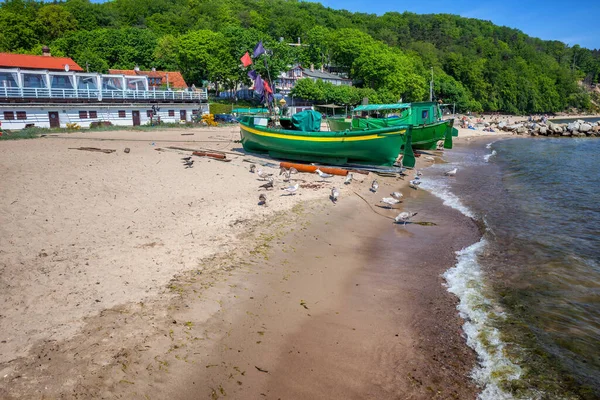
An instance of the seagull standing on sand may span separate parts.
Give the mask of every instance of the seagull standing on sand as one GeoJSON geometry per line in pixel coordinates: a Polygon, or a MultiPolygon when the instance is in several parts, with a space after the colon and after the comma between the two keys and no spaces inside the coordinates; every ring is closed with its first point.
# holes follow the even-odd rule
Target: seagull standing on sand
{"type": "Polygon", "coordinates": [[[454,170],[447,171],[443,174],[446,176],[456,176],[457,170],[457,168],[452,169],[454,170]]]}
{"type": "Polygon", "coordinates": [[[274,174],[264,172],[262,169],[259,169],[257,173],[257,174],[261,179],[266,180],[267,178],[272,176],[274,174]]]}
{"type": "Polygon", "coordinates": [[[331,190],[331,193],[330,198],[333,203],[336,203],[338,199],[339,195],[339,190],[335,187],[334,186],[331,190]]]}
{"type": "Polygon", "coordinates": [[[188,168],[192,168],[193,166],[194,160],[189,160],[191,161],[187,161],[182,164],[184,165],[186,169],[188,168]]]}
{"type": "Polygon", "coordinates": [[[185,162],[190,161],[192,157],[190,156],[186,157],[181,158],[181,160],[184,160],[185,162]]]}
{"type": "Polygon", "coordinates": [[[392,207],[400,202],[401,201],[391,197],[386,197],[382,198],[381,202],[387,205],[387,208],[394,208],[392,207]]]}
{"type": "Polygon", "coordinates": [[[396,219],[394,219],[396,223],[403,223],[404,225],[413,217],[418,214],[415,211],[414,213],[408,212],[403,212],[394,218],[396,219]]]}
{"type": "Polygon", "coordinates": [[[291,174],[295,174],[298,173],[297,168],[296,170],[293,166],[288,169],[287,170],[284,166],[280,167],[280,174],[278,175],[284,175],[284,181],[289,181],[291,177],[291,174]]]}
{"type": "Polygon", "coordinates": [[[422,174],[422,172],[418,170],[415,170],[415,176],[416,176],[420,177],[422,174]]]}
{"type": "Polygon", "coordinates": [[[391,195],[394,199],[399,200],[403,197],[403,194],[399,192],[392,192],[391,195]]]}
{"type": "Polygon", "coordinates": [[[259,188],[265,188],[267,190],[271,189],[275,186],[273,184],[274,182],[274,178],[272,177],[268,177],[268,182],[260,186],[259,188]]]}
{"type": "Polygon", "coordinates": [[[378,184],[377,180],[374,180],[372,183],[370,190],[374,193],[377,192],[378,188],[379,188],[379,184],[378,184]]]}
{"type": "Polygon", "coordinates": [[[314,171],[320,176],[320,178],[324,179],[328,179],[333,177],[333,175],[331,174],[325,173],[318,168],[314,171]]]}
{"type": "Polygon", "coordinates": [[[255,173],[256,167],[256,165],[255,164],[251,164],[249,170],[250,173],[255,173]]]}
{"type": "Polygon", "coordinates": [[[353,175],[352,173],[348,173],[348,174],[344,182],[344,184],[348,185],[349,184],[350,184],[353,179],[353,175]]]}
{"type": "Polygon", "coordinates": [[[263,205],[266,206],[267,198],[265,194],[260,194],[259,197],[259,205],[263,205]]]}
{"type": "Polygon", "coordinates": [[[290,195],[294,195],[298,189],[299,188],[299,184],[297,182],[296,184],[282,189],[283,190],[287,191],[290,195]]]}
{"type": "Polygon", "coordinates": [[[419,180],[412,180],[409,182],[409,186],[414,189],[416,190],[421,183],[421,181],[419,180]]]}

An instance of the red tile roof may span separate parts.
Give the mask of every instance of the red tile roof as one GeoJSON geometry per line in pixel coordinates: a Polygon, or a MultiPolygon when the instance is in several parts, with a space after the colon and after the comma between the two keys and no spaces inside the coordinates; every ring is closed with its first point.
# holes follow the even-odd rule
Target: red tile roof
{"type": "Polygon", "coordinates": [[[161,78],[161,84],[166,85],[167,81],[167,73],[168,75],[169,87],[176,89],[187,89],[188,86],[180,72],[172,71],[141,71],[129,70],[109,69],[110,74],[137,75],[142,75],[150,77],[161,78]]]}
{"type": "Polygon", "coordinates": [[[70,58],[64,57],[41,56],[35,55],[14,54],[10,53],[0,53],[0,67],[31,69],[53,70],[58,71],[65,71],[65,65],[69,65],[69,71],[83,71],[83,69],[70,58]]]}

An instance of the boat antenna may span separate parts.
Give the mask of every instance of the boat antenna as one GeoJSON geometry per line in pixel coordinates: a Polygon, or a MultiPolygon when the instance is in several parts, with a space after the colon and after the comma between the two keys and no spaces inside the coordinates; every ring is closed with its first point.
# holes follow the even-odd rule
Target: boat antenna
{"type": "Polygon", "coordinates": [[[433,92],[434,82],[433,67],[431,67],[431,73],[430,90],[429,102],[433,101],[433,92]]]}

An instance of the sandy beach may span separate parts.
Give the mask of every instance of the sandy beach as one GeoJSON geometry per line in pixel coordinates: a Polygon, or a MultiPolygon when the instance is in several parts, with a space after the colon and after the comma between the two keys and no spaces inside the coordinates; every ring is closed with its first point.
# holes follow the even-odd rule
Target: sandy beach
{"type": "MultiPolygon", "coordinates": [[[[238,127],[150,132],[121,131],[66,134],[53,137],[0,143],[0,165],[4,172],[0,200],[0,398],[109,398],[172,399],[211,398],[441,398],[475,398],[477,389],[468,376],[476,358],[464,342],[454,297],[446,292],[440,275],[454,263],[454,252],[478,240],[476,224],[423,191],[408,189],[407,180],[377,177],[381,188],[375,195],[367,190],[375,176],[356,175],[352,184],[344,186],[342,176],[323,183],[316,175],[300,174],[293,177],[301,186],[297,195],[285,196],[280,188],[285,186],[277,168],[257,166],[276,175],[275,191],[259,191],[262,180],[247,170],[256,157],[240,155],[238,127]],[[227,151],[228,162],[196,157],[193,168],[185,168],[180,159],[190,152],[156,150],[169,146],[227,151]],[[390,219],[404,209],[418,212],[419,220],[436,225],[394,225],[390,219]],[[380,199],[396,189],[404,193],[405,200],[395,211],[376,207],[380,199]],[[110,154],[69,149],[81,146],[117,150],[110,154]],[[335,205],[327,198],[333,185],[341,189],[340,201],[335,205]],[[258,206],[258,194],[267,194],[267,206],[258,206]]],[[[431,161],[418,159],[419,169],[431,161]]]]}

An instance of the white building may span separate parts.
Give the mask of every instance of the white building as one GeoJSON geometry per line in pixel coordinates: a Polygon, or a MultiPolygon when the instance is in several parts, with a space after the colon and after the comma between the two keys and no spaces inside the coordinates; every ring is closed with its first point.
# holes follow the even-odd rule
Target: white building
{"type": "Polygon", "coordinates": [[[275,83],[275,87],[280,93],[285,94],[289,93],[299,79],[308,78],[312,79],[314,81],[321,80],[325,82],[329,82],[335,85],[345,85],[352,86],[352,80],[340,76],[326,71],[322,67],[319,69],[315,69],[313,64],[309,68],[305,68],[300,65],[297,65],[278,76],[275,83]]]}
{"type": "Polygon", "coordinates": [[[83,127],[89,127],[91,123],[108,121],[114,125],[131,126],[146,124],[151,118],[165,122],[175,122],[192,121],[193,115],[208,113],[207,94],[205,90],[160,90],[149,87],[148,76],[87,73],[70,58],[51,57],[46,49],[45,56],[24,55],[0,53],[0,120],[3,129],[16,130],[31,126],[50,128],[66,127],[67,123],[76,123],[83,127]],[[152,107],[160,109],[155,115],[152,107]]]}

